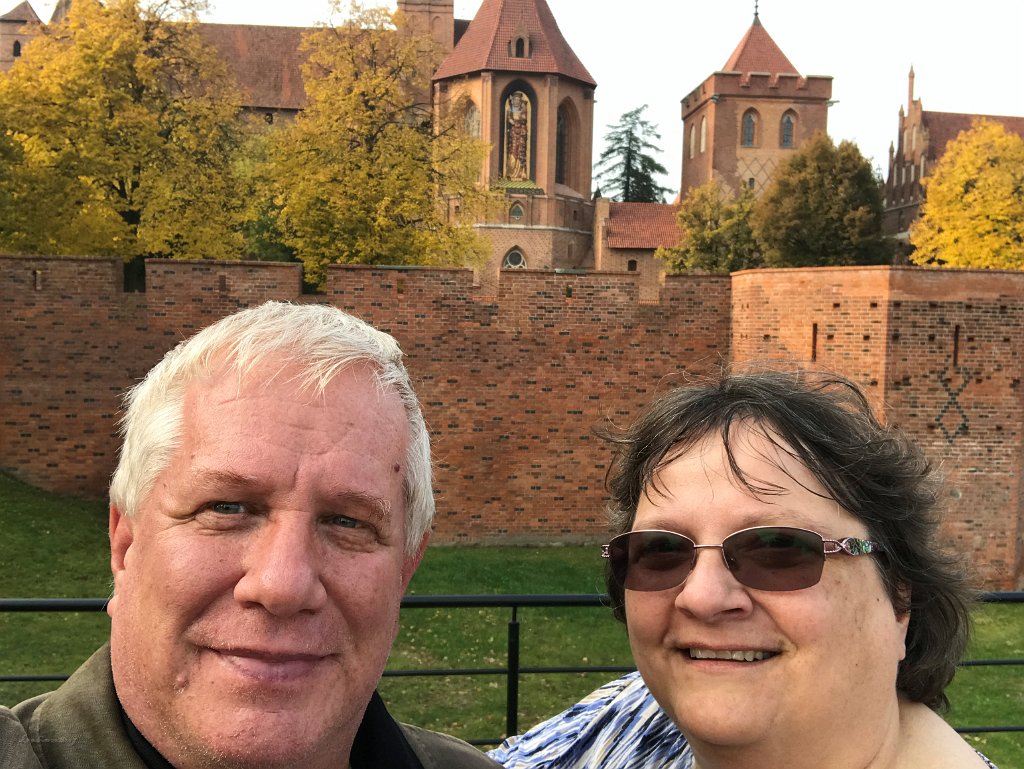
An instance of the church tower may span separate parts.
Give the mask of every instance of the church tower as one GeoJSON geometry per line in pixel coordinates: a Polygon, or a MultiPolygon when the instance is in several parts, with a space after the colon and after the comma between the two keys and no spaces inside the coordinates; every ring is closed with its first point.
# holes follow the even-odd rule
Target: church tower
{"type": "Polygon", "coordinates": [[[0,17],[0,72],[7,72],[21,55],[22,49],[37,33],[33,26],[40,24],[40,20],[27,0],[0,17]]]}
{"type": "Polygon", "coordinates": [[[488,273],[496,279],[498,269],[588,267],[592,261],[591,165],[595,82],[564,39],[545,0],[486,0],[434,77],[434,103],[461,112],[467,129],[490,143],[493,149],[481,172],[482,182],[505,193],[504,207],[496,218],[476,226],[492,242],[492,263],[488,273]]]}
{"type": "Polygon", "coordinates": [[[831,98],[832,80],[830,76],[801,76],[768,33],[755,12],[753,23],[722,69],[714,73],[682,100],[683,150],[681,197],[689,189],[703,184],[712,178],[718,178],[734,191],[749,186],[759,193],[767,186],[779,164],[813,134],[827,129],[827,109],[831,98]]]}

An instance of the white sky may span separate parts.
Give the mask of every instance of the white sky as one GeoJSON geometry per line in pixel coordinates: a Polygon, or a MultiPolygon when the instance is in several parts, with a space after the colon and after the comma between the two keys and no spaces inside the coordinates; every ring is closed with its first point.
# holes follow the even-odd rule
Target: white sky
{"type": "MultiPolygon", "coordinates": [[[[922,99],[925,110],[1024,116],[1024,64],[1024,0],[760,0],[761,23],[802,75],[833,75],[833,105],[827,125],[834,140],[853,139],[876,166],[886,169],[889,143],[896,138],[899,109],[907,100],[907,74],[912,64],[916,71],[915,96],[922,99]]],[[[753,0],[625,0],[547,0],[566,40],[597,82],[595,114],[595,159],[601,150],[606,127],[626,111],[648,103],[647,118],[659,127],[661,153],[659,159],[669,172],[662,184],[678,190],[682,152],[681,98],[725,63],[753,20],[753,0]]],[[[204,19],[217,22],[305,26],[329,20],[328,0],[211,0],[212,10],[204,19]]],[[[460,18],[473,18],[481,0],[455,0],[455,15],[460,18]]],[[[41,18],[48,18],[54,1],[32,1],[41,18]]],[[[0,1],[3,11],[16,6],[17,0],[0,1]]]]}

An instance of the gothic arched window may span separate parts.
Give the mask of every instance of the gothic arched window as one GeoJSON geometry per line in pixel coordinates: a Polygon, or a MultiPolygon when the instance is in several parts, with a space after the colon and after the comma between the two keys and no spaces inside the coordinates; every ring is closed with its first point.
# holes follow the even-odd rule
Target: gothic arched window
{"type": "Polygon", "coordinates": [[[743,114],[741,128],[741,145],[745,147],[754,147],[758,145],[759,133],[759,117],[756,110],[750,109],[743,114]]]}
{"type": "Polygon", "coordinates": [[[12,55],[16,58],[21,56],[21,45],[20,41],[14,41],[13,46],[12,55]]]}
{"type": "Polygon", "coordinates": [[[700,126],[700,144],[699,149],[701,153],[704,153],[706,149],[707,131],[707,123],[706,116],[702,116],[700,126]]]}
{"type": "Polygon", "coordinates": [[[795,147],[795,126],[796,122],[794,113],[787,111],[782,117],[780,125],[780,147],[785,148],[791,148],[795,147]]]}
{"type": "Polygon", "coordinates": [[[522,252],[516,248],[512,248],[505,256],[503,260],[502,267],[504,269],[527,269],[527,262],[522,252]]]}

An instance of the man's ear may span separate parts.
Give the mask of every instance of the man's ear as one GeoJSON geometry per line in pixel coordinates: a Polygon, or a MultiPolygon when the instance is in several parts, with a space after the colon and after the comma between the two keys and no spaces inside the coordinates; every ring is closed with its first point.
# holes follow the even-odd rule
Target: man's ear
{"type": "Polygon", "coordinates": [[[115,606],[117,599],[117,587],[124,577],[126,556],[134,538],[133,520],[111,504],[109,510],[109,535],[111,552],[110,561],[113,580],[114,592],[107,605],[107,613],[112,616],[112,610],[115,606]]]}
{"type": "Polygon", "coordinates": [[[430,537],[430,531],[427,531],[423,536],[415,552],[411,555],[405,554],[402,571],[402,583],[403,595],[412,577],[419,565],[422,559],[430,537]]]}

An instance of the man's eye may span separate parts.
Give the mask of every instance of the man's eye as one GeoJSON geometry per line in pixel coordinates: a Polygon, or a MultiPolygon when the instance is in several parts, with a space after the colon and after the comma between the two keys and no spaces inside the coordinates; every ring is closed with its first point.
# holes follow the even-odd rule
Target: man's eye
{"type": "Polygon", "coordinates": [[[361,522],[353,518],[342,515],[336,515],[327,519],[327,522],[335,526],[342,528],[357,528],[361,526],[361,522]]]}
{"type": "Polygon", "coordinates": [[[210,509],[217,513],[231,515],[243,514],[248,511],[244,503],[219,501],[211,504],[210,509]]]}

